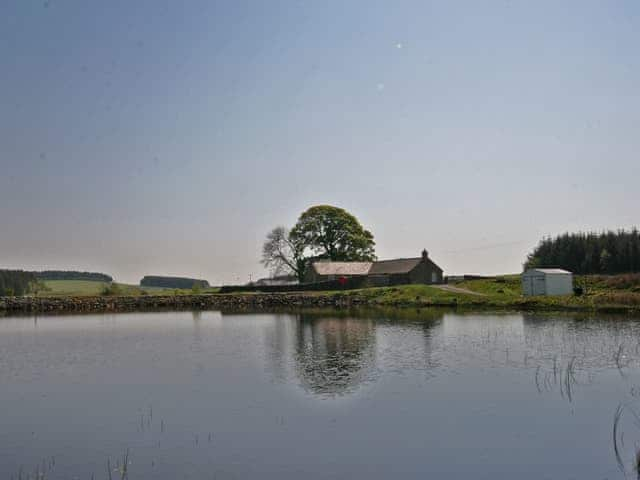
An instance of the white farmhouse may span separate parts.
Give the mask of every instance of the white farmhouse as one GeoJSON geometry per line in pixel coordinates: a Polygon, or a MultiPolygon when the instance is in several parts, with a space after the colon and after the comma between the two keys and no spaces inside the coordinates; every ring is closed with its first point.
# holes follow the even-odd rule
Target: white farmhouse
{"type": "Polygon", "coordinates": [[[562,269],[544,268],[533,268],[525,271],[522,275],[522,291],[525,296],[542,295],[565,295],[573,293],[573,273],[562,269]]]}

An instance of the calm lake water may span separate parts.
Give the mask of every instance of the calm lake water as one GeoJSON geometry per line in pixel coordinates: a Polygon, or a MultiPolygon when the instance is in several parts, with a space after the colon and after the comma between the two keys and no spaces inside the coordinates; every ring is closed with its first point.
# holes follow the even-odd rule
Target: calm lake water
{"type": "Polygon", "coordinates": [[[107,461],[116,479],[128,450],[128,478],[181,479],[335,479],[444,478],[593,479],[636,478],[634,463],[640,440],[640,318],[510,314],[466,314],[410,311],[405,313],[339,312],[293,314],[149,313],[70,316],[0,317],[0,478],[19,478],[43,469],[49,479],[107,479],[107,461]]]}

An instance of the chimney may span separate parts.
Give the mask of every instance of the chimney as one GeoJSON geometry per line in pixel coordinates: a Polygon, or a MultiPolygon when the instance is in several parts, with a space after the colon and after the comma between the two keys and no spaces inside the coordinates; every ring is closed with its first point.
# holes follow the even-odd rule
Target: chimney
{"type": "Polygon", "coordinates": [[[423,249],[422,254],[422,256],[423,260],[427,260],[428,258],[428,253],[426,249],[423,249]]]}

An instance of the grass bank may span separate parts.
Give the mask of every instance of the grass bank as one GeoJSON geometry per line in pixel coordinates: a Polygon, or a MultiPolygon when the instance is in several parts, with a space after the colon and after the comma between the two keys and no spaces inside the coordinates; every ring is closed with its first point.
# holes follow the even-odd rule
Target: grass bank
{"type": "Polygon", "coordinates": [[[437,306],[454,305],[458,307],[511,309],[518,310],[581,310],[621,312],[640,311],[640,274],[620,276],[576,276],[575,284],[582,286],[585,291],[584,295],[548,296],[524,297],[521,292],[520,275],[509,275],[488,279],[464,281],[450,285],[460,290],[454,292],[445,290],[437,286],[417,285],[362,289],[335,293],[350,296],[365,296],[370,304],[384,306],[437,306]]]}
{"type": "MultiPolygon", "coordinates": [[[[304,297],[311,299],[313,306],[318,302],[328,305],[356,304],[377,307],[451,307],[471,309],[489,309],[567,311],[640,312],[640,274],[624,275],[575,277],[575,283],[583,287],[585,294],[581,295],[527,297],[521,296],[520,275],[507,275],[491,279],[469,280],[453,284],[449,287],[422,285],[409,285],[340,291],[318,292],[298,292],[294,294],[237,293],[219,294],[215,288],[198,291],[142,287],[132,285],[91,281],[56,280],[46,282],[47,290],[37,294],[40,299],[47,297],[56,299],[87,298],[113,298],[150,297],[168,306],[179,303],[188,306],[192,297],[199,302],[201,297],[209,297],[211,305],[216,304],[215,296],[223,302],[252,303],[251,297],[267,298],[280,295],[298,299],[304,297]],[[184,297],[184,301],[170,300],[184,297]]],[[[137,305],[145,306],[150,302],[127,302],[132,309],[137,305]]]]}

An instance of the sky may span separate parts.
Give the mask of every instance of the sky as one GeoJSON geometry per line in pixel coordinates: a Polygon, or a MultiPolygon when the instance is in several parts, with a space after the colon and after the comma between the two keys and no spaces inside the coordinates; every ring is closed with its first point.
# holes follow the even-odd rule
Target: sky
{"type": "Polygon", "coordinates": [[[292,226],[303,211],[314,204],[332,204],[349,210],[374,234],[379,259],[418,256],[424,247],[447,274],[494,274],[520,271],[526,256],[542,237],[570,231],[628,228],[640,224],[640,158],[640,3],[636,1],[296,1],[38,0],[6,0],[0,3],[0,267],[31,269],[77,269],[109,273],[119,281],[135,283],[148,274],[193,276],[218,284],[243,282],[269,274],[258,263],[265,234],[276,225],[292,226]]]}

